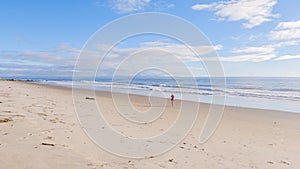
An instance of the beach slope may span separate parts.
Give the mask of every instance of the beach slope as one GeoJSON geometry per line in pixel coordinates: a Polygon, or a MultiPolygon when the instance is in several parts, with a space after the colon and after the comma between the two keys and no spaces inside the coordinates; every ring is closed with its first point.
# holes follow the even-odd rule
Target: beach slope
{"type": "MultiPolygon", "coordinates": [[[[78,122],[73,103],[72,89],[34,84],[26,82],[0,80],[0,169],[11,169],[27,168],[36,169],[85,169],[103,168],[112,169],[135,169],[150,169],[154,168],[171,169],[175,168],[236,169],[300,169],[300,114],[276,111],[243,108],[227,106],[220,124],[213,136],[204,144],[198,144],[199,135],[206,117],[210,105],[199,103],[199,114],[193,128],[184,140],[173,149],[161,155],[142,159],[131,159],[118,157],[99,148],[84,132],[78,122]]],[[[175,107],[171,107],[168,100],[157,98],[151,98],[151,102],[166,103],[163,114],[155,122],[142,125],[135,124],[125,120],[117,113],[110,93],[97,92],[96,97],[88,96],[82,98],[83,103],[93,98],[101,104],[105,116],[112,127],[124,134],[136,137],[143,137],[165,131],[176,119],[180,101],[175,101],[175,107]]],[[[143,111],[149,109],[149,97],[131,95],[130,99],[134,107],[143,111]]]]}

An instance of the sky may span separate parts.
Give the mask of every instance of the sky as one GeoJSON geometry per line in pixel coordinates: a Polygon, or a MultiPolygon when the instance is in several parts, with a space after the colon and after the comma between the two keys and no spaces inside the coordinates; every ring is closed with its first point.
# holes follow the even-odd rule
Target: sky
{"type": "MultiPolygon", "coordinates": [[[[188,46],[193,49],[210,51],[214,49],[223,67],[225,76],[261,76],[284,77],[300,77],[300,9],[299,11],[300,1],[296,0],[192,0],[185,1],[179,0],[60,0],[30,0],[22,1],[11,0],[0,2],[0,77],[72,77],[76,60],[84,46],[96,31],[119,18],[130,15],[147,12],[159,12],[177,16],[196,26],[210,42],[211,48],[204,46],[188,46]]],[[[172,54],[183,60],[185,66],[194,71],[196,76],[205,75],[205,68],[199,60],[195,60],[193,54],[187,49],[187,45],[167,37],[155,35],[146,35],[142,36],[134,36],[124,40],[114,47],[98,71],[99,75],[111,75],[122,60],[134,53],[138,53],[127,65],[147,64],[155,60],[154,64],[160,64],[177,74],[175,64],[164,64],[174,59],[160,55],[165,54],[172,54]],[[149,49],[163,51],[158,54],[149,52],[149,49]],[[154,56],[149,58],[150,54],[154,56]]]]}

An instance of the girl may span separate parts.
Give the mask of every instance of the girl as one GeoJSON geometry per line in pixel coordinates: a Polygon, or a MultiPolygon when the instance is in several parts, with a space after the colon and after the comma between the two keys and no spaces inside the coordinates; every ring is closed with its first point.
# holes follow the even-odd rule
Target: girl
{"type": "Polygon", "coordinates": [[[174,102],[174,96],[172,92],[171,96],[171,100],[172,106],[173,108],[174,102]]]}

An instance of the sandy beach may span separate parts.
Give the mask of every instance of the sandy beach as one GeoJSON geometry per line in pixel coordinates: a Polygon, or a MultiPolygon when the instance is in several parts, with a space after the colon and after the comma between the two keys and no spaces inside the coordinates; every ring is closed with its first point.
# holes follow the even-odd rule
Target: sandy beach
{"type": "MultiPolygon", "coordinates": [[[[213,136],[204,144],[198,144],[199,135],[208,111],[209,105],[199,102],[200,110],[194,127],[184,140],[173,149],[161,155],[142,159],[132,159],[118,157],[99,148],[84,132],[79,124],[74,108],[71,89],[65,88],[34,84],[27,82],[0,80],[0,169],[7,169],[98,169],[102,168],[113,169],[171,169],[175,168],[182,169],[273,169],[300,169],[300,114],[276,111],[234,107],[227,106],[219,126],[213,136]]],[[[164,131],[175,120],[180,101],[176,100],[175,107],[166,106],[162,115],[157,121],[143,125],[137,125],[123,119],[116,111],[110,93],[97,92],[95,99],[104,106],[103,111],[110,124],[117,130],[130,136],[141,137],[164,131]]],[[[143,110],[148,108],[148,97],[131,95],[130,99],[135,108],[143,110]]],[[[152,98],[156,103],[168,102],[166,99],[152,98]]],[[[82,98],[83,103],[88,99],[82,98]]]]}

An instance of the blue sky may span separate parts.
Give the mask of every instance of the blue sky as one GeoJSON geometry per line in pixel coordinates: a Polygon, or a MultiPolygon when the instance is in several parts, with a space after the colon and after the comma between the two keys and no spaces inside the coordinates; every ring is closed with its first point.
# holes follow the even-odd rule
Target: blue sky
{"type": "MultiPolygon", "coordinates": [[[[0,7],[1,22],[0,33],[0,77],[7,76],[71,76],[76,59],[82,47],[93,33],[110,22],[123,16],[143,12],[162,12],[178,16],[197,26],[206,36],[216,49],[224,68],[225,76],[300,76],[300,9],[299,11],[300,1],[296,0],[283,1],[275,0],[226,0],[222,1],[202,0],[176,1],[158,0],[82,0],[67,1],[57,0],[41,1],[37,0],[17,1],[2,1],[0,7]]],[[[175,51],[179,55],[184,52],[176,43],[161,37],[148,37],[129,40],[116,47],[117,52],[128,51],[134,51],[146,44],[154,44],[171,51],[175,51]]],[[[190,61],[187,65],[193,67],[198,66],[196,62],[190,61]]]]}

